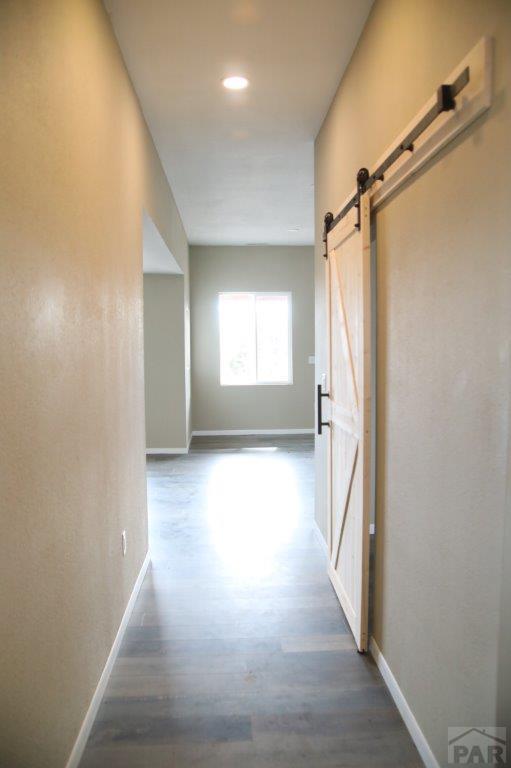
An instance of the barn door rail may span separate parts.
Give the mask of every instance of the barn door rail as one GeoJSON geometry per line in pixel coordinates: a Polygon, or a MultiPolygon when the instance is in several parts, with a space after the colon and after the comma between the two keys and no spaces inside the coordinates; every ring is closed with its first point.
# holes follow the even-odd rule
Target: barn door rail
{"type": "MultiPolygon", "coordinates": [[[[361,168],[357,173],[355,193],[335,217],[330,211],[324,217],[323,241],[325,245],[324,258],[328,258],[327,247],[327,236],[352,208],[360,209],[360,196],[369,191],[376,182],[384,180],[386,171],[406,152],[413,152],[415,142],[435,120],[442,113],[454,110],[456,106],[456,98],[470,80],[470,69],[467,65],[451,84],[441,84],[437,90],[435,103],[429,110],[379,165],[373,173],[369,172],[367,168],[361,168]]],[[[360,214],[358,213],[356,228],[360,229],[360,214]]]]}

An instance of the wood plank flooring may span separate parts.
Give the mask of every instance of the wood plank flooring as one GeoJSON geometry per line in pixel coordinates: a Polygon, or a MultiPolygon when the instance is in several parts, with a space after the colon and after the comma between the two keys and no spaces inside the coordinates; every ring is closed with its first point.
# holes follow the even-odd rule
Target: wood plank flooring
{"type": "Polygon", "coordinates": [[[189,456],[155,457],[147,461],[151,562],[81,763],[84,768],[419,768],[421,760],[370,656],[358,654],[326,573],[325,560],[313,529],[313,437],[265,438],[195,438],[189,456]]]}

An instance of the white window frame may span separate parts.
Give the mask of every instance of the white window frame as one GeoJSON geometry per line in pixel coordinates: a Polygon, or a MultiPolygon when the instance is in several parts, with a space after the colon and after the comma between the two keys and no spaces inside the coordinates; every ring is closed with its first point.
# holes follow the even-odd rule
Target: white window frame
{"type": "MultiPolygon", "coordinates": [[[[218,333],[219,345],[218,352],[219,374],[219,382],[221,387],[243,387],[266,386],[289,386],[293,385],[293,324],[292,291],[241,291],[231,290],[229,291],[221,291],[218,295],[218,333]],[[251,295],[256,300],[258,296],[286,296],[288,299],[288,380],[284,381],[259,381],[243,383],[223,383],[221,379],[221,340],[220,317],[220,297],[224,295],[233,295],[251,295]]],[[[255,364],[256,376],[258,371],[257,358],[257,322],[254,322],[255,336],[254,340],[255,348],[255,364]]]]}

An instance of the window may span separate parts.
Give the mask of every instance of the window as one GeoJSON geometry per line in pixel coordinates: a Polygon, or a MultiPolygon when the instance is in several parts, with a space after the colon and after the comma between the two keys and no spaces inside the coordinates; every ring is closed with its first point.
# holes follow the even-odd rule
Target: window
{"type": "Polygon", "coordinates": [[[220,384],[225,385],[290,384],[292,380],[291,293],[220,293],[219,298],[220,357],[220,384]]]}

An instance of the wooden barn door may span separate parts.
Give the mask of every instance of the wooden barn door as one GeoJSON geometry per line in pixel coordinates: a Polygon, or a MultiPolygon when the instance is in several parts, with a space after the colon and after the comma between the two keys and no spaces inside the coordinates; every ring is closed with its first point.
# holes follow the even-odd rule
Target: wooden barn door
{"type": "Polygon", "coordinates": [[[328,235],[327,244],[328,259],[327,268],[329,359],[328,384],[330,412],[328,543],[330,561],[328,567],[329,575],[360,651],[368,650],[369,537],[371,480],[370,476],[371,420],[371,303],[370,256],[370,203],[366,193],[360,199],[360,228],[356,227],[359,212],[354,207],[328,235]]]}

